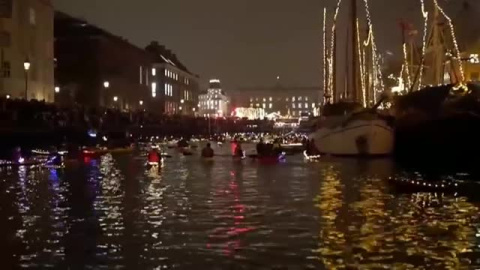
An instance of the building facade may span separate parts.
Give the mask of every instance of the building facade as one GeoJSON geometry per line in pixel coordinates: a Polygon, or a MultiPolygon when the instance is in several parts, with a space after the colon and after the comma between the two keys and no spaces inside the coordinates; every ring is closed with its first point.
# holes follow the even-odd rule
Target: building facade
{"type": "Polygon", "coordinates": [[[160,103],[158,110],[162,113],[170,115],[175,114],[194,116],[198,110],[197,106],[199,90],[198,76],[190,72],[178,59],[176,55],[157,42],[152,42],[146,47],[146,51],[150,53],[153,59],[152,72],[152,92],[153,106],[160,103]]]}
{"type": "Polygon", "coordinates": [[[50,0],[0,0],[0,96],[11,98],[22,98],[42,100],[49,102],[54,102],[54,55],[53,51],[54,41],[54,10],[50,0]]]}
{"type": "Polygon", "coordinates": [[[295,117],[299,117],[303,114],[312,114],[320,105],[322,94],[320,87],[285,87],[279,85],[272,87],[263,87],[241,88],[232,93],[232,105],[233,109],[242,107],[249,108],[263,108],[267,114],[276,113],[284,116],[295,117]]]}
{"type": "Polygon", "coordinates": [[[55,22],[56,82],[58,89],[57,98],[63,103],[76,103],[94,107],[102,106],[124,110],[148,110],[153,113],[160,114],[193,114],[197,100],[198,90],[198,77],[189,72],[173,53],[154,42],[144,49],[136,46],[123,39],[84,21],[56,11],[55,22]]]}
{"type": "Polygon", "coordinates": [[[198,115],[201,117],[221,117],[230,116],[229,107],[229,99],[226,95],[221,86],[220,80],[216,79],[211,79],[209,82],[209,87],[205,93],[199,95],[199,101],[198,105],[200,110],[198,115]]]}
{"type": "Polygon", "coordinates": [[[150,97],[150,86],[152,62],[150,55],[142,49],[135,46],[123,39],[107,32],[82,20],[74,18],[61,12],[55,12],[55,54],[56,58],[55,75],[56,84],[60,92],[56,94],[59,101],[63,103],[75,103],[93,107],[102,106],[121,109],[140,109],[146,106],[150,97]]]}

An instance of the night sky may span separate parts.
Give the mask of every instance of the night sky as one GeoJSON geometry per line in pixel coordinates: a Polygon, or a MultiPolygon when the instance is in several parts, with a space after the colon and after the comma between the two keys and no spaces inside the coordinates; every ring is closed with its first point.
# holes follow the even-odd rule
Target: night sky
{"type": "MultiPolygon", "coordinates": [[[[274,85],[278,74],[282,85],[321,86],[321,47],[323,6],[332,7],[336,1],[328,0],[180,0],[53,0],[55,7],[74,16],[82,18],[117,35],[127,39],[134,44],[143,47],[153,40],[157,40],[175,52],[179,58],[192,71],[200,75],[204,82],[210,78],[220,78],[227,91],[242,86],[274,85]]],[[[417,28],[421,30],[421,17],[419,0],[370,0],[371,12],[375,26],[376,37],[380,50],[384,52],[388,50],[398,55],[401,44],[401,35],[398,24],[401,18],[417,23],[417,28]]],[[[464,0],[439,0],[454,18],[464,0]]],[[[480,11],[480,0],[468,0],[476,9],[480,11]]],[[[348,13],[344,8],[343,15],[348,13]]]]}

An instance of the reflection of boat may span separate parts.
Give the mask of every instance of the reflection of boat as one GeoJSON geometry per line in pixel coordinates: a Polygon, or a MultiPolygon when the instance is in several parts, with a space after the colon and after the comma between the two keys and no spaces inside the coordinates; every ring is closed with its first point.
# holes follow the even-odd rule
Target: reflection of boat
{"type": "MultiPolygon", "coordinates": [[[[350,35],[345,43],[347,51],[346,55],[345,88],[337,94],[337,64],[336,37],[332,41],[334,45],[331,49],[329,62],[335,64],[327,70],[325,66],[324,75],[327,80],[325,91],[325,105],[322,111],[322,119],[318,122],[316,131],[308,137],[313,140],[318,151],[323,154],[354,156],[388,155],[393,152],[394,138],[394,132],[387,118],[378,113],[377,108],[381,105],[382,99],[377,100],[379,90],[383,92],[383,84],[378,62],[371,24],[367,26],[367,37],[361,36],[359,29],[360,23],[357,16],[357,1],[350,1],[350,27],[347,31],[350,35]],[[365,44],[360,42],[365,40],[365,44]]],[[[331,34],[336,35],[335,28],[336,20],[331,34]]],[[[367,9],[367,18],[369,13],[367,9]]]]}

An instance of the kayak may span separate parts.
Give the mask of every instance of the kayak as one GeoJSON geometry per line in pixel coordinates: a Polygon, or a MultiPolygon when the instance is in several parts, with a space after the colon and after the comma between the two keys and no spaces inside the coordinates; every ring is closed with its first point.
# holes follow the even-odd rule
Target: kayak
{"type": "Polygon", "coordinates": [[[188,147],[179,147],[177,148],[179,152],[186,156],[188,156],[193,155],[193,154],[190,148],[188,147]]]}
{"type": "Polygon", "coordinates": [[[304,157],[307,161],[316,161],[320,159],[321,157],[321,155],[308,155],[306,149],[303,153],[304,157]]]}
{"type": "Polygon", "coordinates": [[[30,161],[18,162],[14,162],[6,160],[0,160],[0,167],[12,167],[29,166],[35,166],[43,164],[39,161],[34,160],[30,161]]]}

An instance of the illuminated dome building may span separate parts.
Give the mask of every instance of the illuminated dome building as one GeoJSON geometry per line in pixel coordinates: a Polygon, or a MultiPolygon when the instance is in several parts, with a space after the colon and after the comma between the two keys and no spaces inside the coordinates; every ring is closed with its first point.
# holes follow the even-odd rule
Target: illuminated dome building
{"type": "Polygon", "coordinates": [[[216,79],[211,79],[209,82],[209,87],[206,93],[199,95],[199,116],[208,117],[223,117],[229,115],[228,110],[228,106],[229,100],[222,89],[221,86],[220,80],[216,79]]]}

